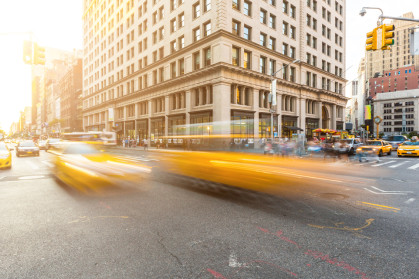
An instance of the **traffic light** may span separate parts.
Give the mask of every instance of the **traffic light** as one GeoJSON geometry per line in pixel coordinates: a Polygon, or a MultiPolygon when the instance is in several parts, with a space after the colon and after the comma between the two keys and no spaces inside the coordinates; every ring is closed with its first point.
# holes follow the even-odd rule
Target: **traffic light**
{"type": "Polygon", "coordinates": [[[392,31],[395,29],[394,25],[388,25],[384,24],[381,26],[382,30],[382,45],[381,49],[384,50],[389,50],[391,45],[394,45],[394,32],[389,32],[392,31]]]}
{"type": "Polygon", "coordinates": [[[366,48],[367,51],[373,50],[377,50],[378,48],[378,37],[377,35],[378,31],[378,27],[376,28],[374,28],[374,30],[370,32],[367,33],[366,48]]]}
{"type": "Polygon", "coordinates": [[[23,62],[26,64],[32,64],[33,60],[33,45],[32,41],[24,41],[23,46],[23,62]]]}
{"type": "Polygon", "coordinates": [[[45,65],[45,48],[40,46],[36,43],[35,42],[34,47],[33,64],[38,65],[45,65]]]}

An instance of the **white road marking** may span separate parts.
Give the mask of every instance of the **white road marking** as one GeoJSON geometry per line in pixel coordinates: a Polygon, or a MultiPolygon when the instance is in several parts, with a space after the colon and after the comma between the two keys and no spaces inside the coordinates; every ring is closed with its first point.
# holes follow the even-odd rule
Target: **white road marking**
{"type": "Polygon", "coordinates": [[[400,163],[399,163],[395,165],[389,166],[389,168],[395,168],[400,166],[408,162],[409,161],[405,161],[400,163]]]}
{"type": "Polygon", "coordinates": [[[413,198],[411,198],[406,201],[404,202],[407,204],[409,204],[413,202],[414,201],[416,200],[413,198]]]}
{"type": "Polygon", "coordinates": [[[376,190],[376,191],[368,189],[369,188],[363,188],[366,190],[372,193],[377,194],[388,194],[401,195],[405,195],[409,193],[414,193],[411,191],[386,191],[376,187],[372,186],[370,187],[376,190]],[[377,191],[379,192],[376,192],[377,191]]]}
{"type": "Polygon", "coordinates": [[[51,162],[47,161],[41,161],[41,162],[49,167],[53,167],[54,166],[51,162]]]}
{"type": "Polygon", "coordinates": [[[5,176],[1,177],[0,176],[0,180],[6,177],[3,177],[5,176]]]}
{"type": "Polygon", "coordinates": [[[416,164],[408,168],[409,169],[415,170],[415,169],[419,168],[419,164],[416,164]]]}
{"type": "Polygon", "coordinates": [[[388,164],[395,162],[397,161],[389,161],[387,162],[378,164],[372,165],[372,167],[376,167],[388,164]]]}
{"type": "Polygon", "coordinates": [[[239,263],[237,260],[237,256],[233,253],[231,253],[229,259],[229,267],[240,267],[245,266],[245,264],[239,263]]]}
{"type": "Polygon", "coordinates": [[[35,169],[36,170],[40,168],[32,162],[31,161],[27,161],[27,163],[33,168],[31,169],[35,169]]]}
{"type": "Polygon", "coordinates": [[[42,178],[45,176],[41,175],[39,176],[25,176],[17,178],[20,180],[24,180],[35,179],[42,178]]]}

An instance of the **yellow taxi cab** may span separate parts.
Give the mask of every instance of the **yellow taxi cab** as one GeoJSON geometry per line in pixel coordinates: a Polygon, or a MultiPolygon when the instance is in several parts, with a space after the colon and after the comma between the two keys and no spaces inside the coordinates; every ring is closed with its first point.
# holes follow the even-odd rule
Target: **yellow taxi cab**
{"type": "Polygon", "coordinates": [[[401,145],[398,146],[397,153],[398,157],[407,156],[419,156],[419,141],[412,141],[410,142],[405,142],[401,145]]]}
{"type": "Polygon", "coordinates": [[[376,140],[368,140],[366,144],[362,146],[357,148],[356,153],[359,155],[363,155],[361,154],[368,155],[374,155],[383,156],[384,154],[391,155],[392,150],[392,146],[389,142],[382,140],[374,139],[376,140]]]}
{"type": "Polygon", "coordinates": [[[77,142],[69,142],[61,145],[59,150],[52,152],[56,155],[54,162],[54,173],[56,178],[71,187],[84,194],[100,194],[110,186],[119,187],[128,186],[143,182],[151,172],[151,167],[126,160],[123,158],[104,153],[97,149],[93,146],[85,143],[77,142]]]}
{"type": "Polygon", "coordinates": [[[7,168],[11,168],[12,166],[12,158],[10,150],[4,142],[0,142],[0,169],[7,168]]]}

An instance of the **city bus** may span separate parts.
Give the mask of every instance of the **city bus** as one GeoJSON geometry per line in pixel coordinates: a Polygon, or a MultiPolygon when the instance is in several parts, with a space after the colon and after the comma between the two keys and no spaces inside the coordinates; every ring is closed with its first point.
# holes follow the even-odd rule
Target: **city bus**
{"type": "Polygon", "coordinates": [[[97,144],[107,146],[115,146],[117,145],[116,134],[115,132],[105,132],[95,131],[92,131],[88,132],[77,132],[65,133],[62,135],[62,139],[68,141],[80,141],[93,144],[97,144]]]}

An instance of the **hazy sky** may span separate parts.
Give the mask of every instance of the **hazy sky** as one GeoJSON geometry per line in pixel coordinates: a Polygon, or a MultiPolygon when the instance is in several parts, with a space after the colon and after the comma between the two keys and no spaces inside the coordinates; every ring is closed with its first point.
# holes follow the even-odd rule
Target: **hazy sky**
{"type": "MultiPolygon", "coordinates": [[[[30,66],[22,63],[22,47],[23,41],[30,38],[29,32],[33,32],[34,38],[40,45],[67,50],[82,49],[82,0],[22,0],[18,1],[0,0],[0,127],[8,131],[12,122],[18,120],[20,110],[31,105],[31,79],[30,66]]],[[[365,44],[365,35],[374,28],[379,14],[379,10],[369,10],[364,17],[359,16],[359,12],[363,6],[376,7],[382,8],[385,15],[394,16],[400,16],[405,12],[413,11],[415,18],[419,18],[419,0],[346,0],[347,6],[346,13],[347,17],[346,28],[346,68],[349,68],[345,74],[349,82],[355,78],[359,60],[364,56],[365,44]]],[[[186,0],[186,4],[192,0],[186,0]]],[[[321,12],[317,13],[321,16],[321,12]]]]}

